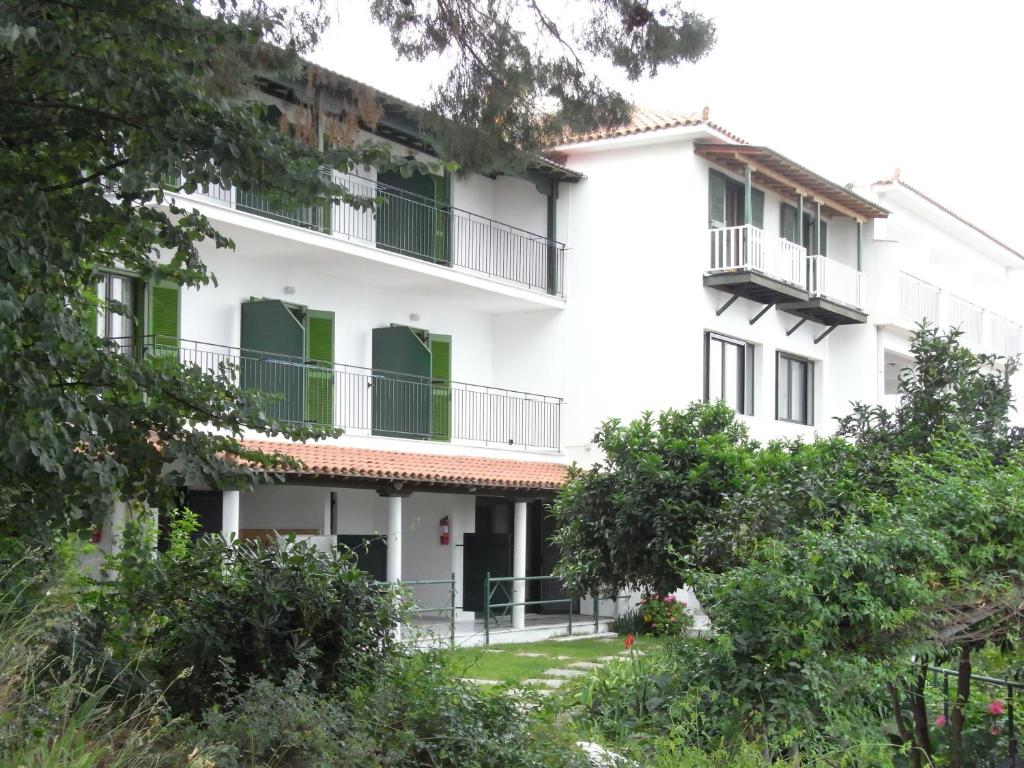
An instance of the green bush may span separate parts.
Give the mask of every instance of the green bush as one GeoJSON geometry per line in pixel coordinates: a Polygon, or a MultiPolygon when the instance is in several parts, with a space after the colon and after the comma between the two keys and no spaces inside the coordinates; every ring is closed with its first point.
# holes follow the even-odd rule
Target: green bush
{"type": "Polygon", "coordinates": [[[344,703],[335,695],[319,691],[299,672],[293,672],[280,684],[258,680],[229,700],[227,710],[215,709],[204,714],[200,723],[191,723],[180,736],[182,742],[196,744],[198,761],[208,760],[220,768],[252,768],[269,765],[344,768],[579,768],[585,766],[570,734],[556,726],[538,700],[526,694],[507,695],[503,690],[487,691],[460,681],[447,666],[446,653],[427,651],[404,657],[394,657],[378,671],[372,682],[354,689],[344,703]]]}
{"type": "Polygon", "coordinates": [[[117,588],[108,592],[100,607],[114,641],[152,648],[152,670],[168,686],[166,696],[174,711],[197,715],[258,678],[279,684],[300,666],[317,690],[341,692],[368,680],[393,650],[395,625],[400,617],[398,597],[393,588],[374,581],[347,556],[322,553],[302,543],[281,547],[252,543],[227,544],[219,537],[205,537],[186,547],[174,541],[170,551],[155,559],[145,547],[131,546],[110,565],[120,573],[117,588]]]}

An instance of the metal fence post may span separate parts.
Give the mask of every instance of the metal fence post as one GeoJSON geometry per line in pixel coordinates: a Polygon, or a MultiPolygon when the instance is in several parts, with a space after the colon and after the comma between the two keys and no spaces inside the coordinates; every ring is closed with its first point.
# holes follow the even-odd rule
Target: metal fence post
{"type": "Polygon", "coordinates": [[[1016,735],[1014,713],[1014,686],[1007,685],[1007,701],[1009,748],[1009,754],[1012,767],[1017,765],[1018,746],[1016,735]]]}
{"type": "Polygon", "coordinates": [[[456,591],[455,574],[451,572],[450,595],[450,640],[452,649],[455,649],[456,622],[456,591]]]}
{"type": "Polygon", "coordinates": [[[490,630],[490,601],[491,597],[490,592],[490,572],[488,571],[485,575],[485,646],[489,646],[490,630]]]}
{"type": "Polygon", "coordinates": [[[570,598],[568,602],[568,610],[569,614],[568,619],[568,634],[571,636],[573,633],[573,607],[574,599],[570,598]]]}
{"type": "Polygon", "coordinates": [[[598,634],[599,630],[599,599],[596,593],[593,597],[593,609],[594,631],[595,634],[598,634]]]}

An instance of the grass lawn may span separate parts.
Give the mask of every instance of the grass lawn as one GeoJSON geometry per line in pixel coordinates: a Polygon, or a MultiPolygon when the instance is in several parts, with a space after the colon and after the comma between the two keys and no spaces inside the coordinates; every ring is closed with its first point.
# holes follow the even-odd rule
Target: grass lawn
{"type": "MultiPolygon", "coordinates": [[[[558,641],[553,640],[531,643],[493,645],[489,648],[480,647],[457,649],[451,652],[453,670],[462,677],[503,682],[517,682],[526,679],[543,677],[545,669],[560,668],[577,661],[595,661],[602,656],[613,656],[623,650],[623,638],[589,639],[558,641]],[[527,656],[519,654],[541,654],[527,656]]],[[[640,637],[633,648],[643,651],[651,651],[662,642],[656,638],[640,637]]]]}

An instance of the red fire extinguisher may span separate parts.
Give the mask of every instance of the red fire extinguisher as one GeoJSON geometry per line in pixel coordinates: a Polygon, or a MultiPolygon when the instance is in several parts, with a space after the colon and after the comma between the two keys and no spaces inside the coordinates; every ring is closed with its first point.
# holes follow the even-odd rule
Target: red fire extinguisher
{"type": "Polygon", "coordinates": [[[449,518],[446,514],[440,521],[440,545],[448,545],[450,538],[450,523],[449,518]]]}

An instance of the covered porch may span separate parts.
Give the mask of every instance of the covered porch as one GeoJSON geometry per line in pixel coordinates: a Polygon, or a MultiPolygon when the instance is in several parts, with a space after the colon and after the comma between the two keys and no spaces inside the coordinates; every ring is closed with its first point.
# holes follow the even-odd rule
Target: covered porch
{"type": "Polygon", "coordinates": [[[598,608],[599,620],[595,623],[592,599],[565,595],[556,579],[548,578],[559,554],[549,539],[553,528],[545,508],[564,483],[565,465],[551,462],[361,449],[320,444],[249,441],[247,447],[281,453],[303,461],[303,469],[286,471],[284,483],[260,486],[249,492],[189,489],[188,505],[198,515],[205,531],[220,533],[229,539],[277,540],[292,535],[326,551],[341,547],[353,550],[360,566],[379,580],[404,584],[413,602],[413,620],[401,632],[411,643],[454,643],[460,645],[538,640],[560,635],[602,632],[614,610],[609,604],[598,608]]]}

